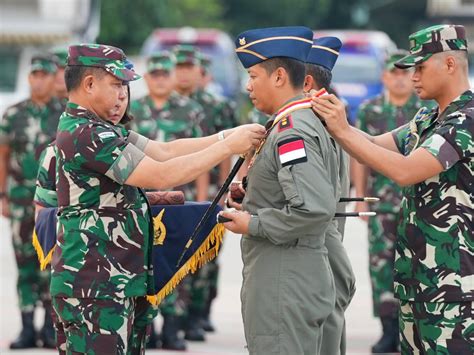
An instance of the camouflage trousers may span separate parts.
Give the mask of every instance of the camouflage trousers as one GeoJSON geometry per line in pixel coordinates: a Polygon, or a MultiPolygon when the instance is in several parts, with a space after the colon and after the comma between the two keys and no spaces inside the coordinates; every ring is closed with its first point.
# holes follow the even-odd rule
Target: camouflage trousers
{"type": "Polygon", "coordinates": [[[474,332],[473,309],[473,302],[434,303],[413,302],[400,300],[400,316],[401,350],[402,354],[414,354],[439,355],[443,354],[470,355],[474,354],[474,332]]]}
{"type": "Polygon", "coordinates": [[[371,217],[368,224],[369,236],[369,272],[371,280],[373,304],[373,313],[375,317],[385,317],[396,318],[397,314],[398,302],[394,296],[394,278],[393,274],[394,270],[395,246],[396,241],[397,223],[398,219],[396,214],[385,213],[387,214],[380,214],[376,217],[371,217]]]}
{"type": "Polygon", "coordinates": [[[183,301],[179,296],[180,293],[179,286],[160,303],[159,308],[160,313],[164,316],[182,316],[185,312],[185,305],[183,301]]]}
{"type": "Polygon", "coordinates": [[[56,320],[55,325],[57,333],[57,344],[60,354],[73,355],[77,354],[100,355],[144,354],[147,335],[149,334],[150,326],[158,311],[158,307],[150,305],[145,297],[141,297],[118,299],[98,299],[53,297],[53,306],[56,313],[56,320]]]}
{"type": "Polygon", "coordinates": [[[49,308],[51,303],[51,299],[49,291],[50,277],[50,270],[41,271],[36,253],[32,244],[32,237],[34,226],[34,213],[31,206],[26,207],[22,206],[11,205],[10,209],[12,214],[11,221],[11,230],[13,247],[18,270],[17,287],[20,310],[23,312],[31,312],[39,301],[43,304],[45,308],[49,308]]]}

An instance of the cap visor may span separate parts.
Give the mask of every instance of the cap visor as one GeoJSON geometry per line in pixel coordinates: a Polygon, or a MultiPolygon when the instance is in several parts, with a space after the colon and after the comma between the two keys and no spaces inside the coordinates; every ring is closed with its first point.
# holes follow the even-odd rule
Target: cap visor
{"type": "Polygon", "coordinates": [[[111,69],[106,67],[105,70],[109,73],[115,77],[120,80],[130,82],[128,81],[133,81],[137,80],[141,78],[141,76],[139,75],[134,71],[126,69],[111,69]]]}
{"type": "Polygon", "coordinates": [[[400,69],[407,69],[413,67],[418,64],[423,62],[430,58],[432,56],[432,52],[428,54],[424,55],[412,55],[410,54],[395,62],[394,66],[400,69]]]}

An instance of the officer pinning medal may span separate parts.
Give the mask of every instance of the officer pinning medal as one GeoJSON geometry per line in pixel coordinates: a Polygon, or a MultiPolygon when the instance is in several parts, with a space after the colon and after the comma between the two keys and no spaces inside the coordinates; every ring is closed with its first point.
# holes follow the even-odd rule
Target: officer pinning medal
{"type": "MultiPolygon", "coordinates": [[[[396,46],[384,32],[368,37],[366,31],[330,31],[296,25],[279,27],[276,16],[268,16],[277,27],[247,29],[235,25],[242,32],[233,38],[217,29],[157,29],[144,45],[141,54],[130,57],[120,47],[94,43],[91,15],[87,30],[74,29],[74,36],[22,34],[18,40],[8,32],[0,34],[0,57],[7,58],[1,86],[22,72],[29,95],[5,109],[0,124],[0,220],[9,222],[17,292],[18,333],[7,346],[11,349],[49,348],[60,354],[139,355],[150,349],[234,354],[229,337],[240,347],[236,352],[254,355],[343,355],[361,352],[413,354],[474,354],[474,188],[474,93],[469,82],[469,44],[473,27],[446,23],[406,31],[396,46]],[[360,331],[373,337],[354,340],[353,310],[364,313],[374,325],[360,331]],[[344,81],[358,77],[365,73],[380,84],[377,93],[360,83],[344,85],[344,81]],[[16,59],[15,40],[35,42],[22,46],[22,57],[16,59]],[[232,333],[219,321],[232,317],[232,333]],[[357,103],[347,91],[365,92],[357,103]],[[86,43],[62,41],[58,38],[82,38],[86,43]],[[234,281],[224,266],[233,262],[234,281]],[[355,262],[354,255],[366,257],[366,263],[355,262]],[[365,280],[358,276],[362,267],[368,270],[365,280]]],[[[25,4],[0,0],[0,12],[13,15],[12,10],[31,9],[25,4]]],[[[160,14],[172,23],[177,17],[162,11],[178,4],[160,4],[160,14]]],[[[116,41],[133,49],[132,37],[116,41]]],[[[398,6],[395,1],[377,7],[377,11],[398,6]]],[[[329,15],[313,23],[331,23],[329,15]]],[[[51,1],[38,1],[42,12],[51,1]]],[[[233,13],[235,5],[227,4],[224,12],[233,13]]],[[[337,9],[336,0],[327,9],[337,9]]]]}

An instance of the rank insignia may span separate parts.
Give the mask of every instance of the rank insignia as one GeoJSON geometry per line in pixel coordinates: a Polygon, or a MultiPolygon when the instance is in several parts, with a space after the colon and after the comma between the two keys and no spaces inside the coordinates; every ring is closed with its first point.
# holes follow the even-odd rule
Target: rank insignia
{"type": "Polygon", "coordinates": [[[281,119],[278,125],[278,132],[281,132],[285,130],[293,127],[292,119],[291,115],[289,115],[281,119]]]}
{"type": "Polygon", "coordinates": [[[246,44],[246,40],[245,37],[241,37],[243,38],[239,38],[239,44],[242,46],[246,44]]]}

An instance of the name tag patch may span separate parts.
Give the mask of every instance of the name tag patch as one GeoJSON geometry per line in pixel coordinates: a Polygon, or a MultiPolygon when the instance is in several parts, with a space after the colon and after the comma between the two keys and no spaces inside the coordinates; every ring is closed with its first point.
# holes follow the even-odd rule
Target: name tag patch
{"type": "Polygon", "coordinates": [[[282,141],[278,143],[278,151],[280,162],[283,166],[290,165],[307,161],[307,156],[305,148],[304,139],[296,137],[294,138],[290,138],[282,141]]]}
{"type": "Polygon", "coordinates": [[[102,140],[109,138],[117,137],[115,136],[117,135],[113,132],[102,132],[98,134],[99,138],[102,140]]]}

